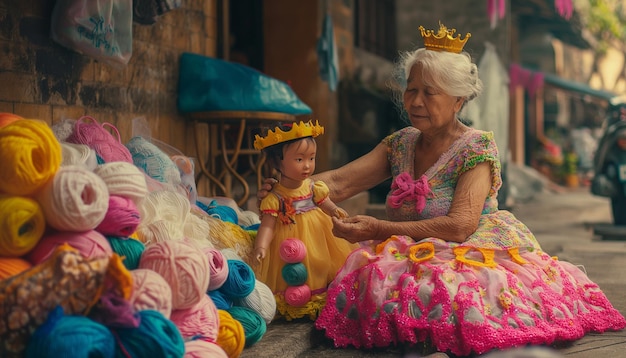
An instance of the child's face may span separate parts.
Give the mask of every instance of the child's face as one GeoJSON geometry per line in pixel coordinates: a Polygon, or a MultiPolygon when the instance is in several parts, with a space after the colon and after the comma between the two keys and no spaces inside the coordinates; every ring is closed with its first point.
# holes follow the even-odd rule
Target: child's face
{"type": "Polygon", "coordinates": [[[305,179],[312,175],[315,169],[316,149],[316,145],[315,141],[309,138],[292,143],[283,148],[283,159],[281,162],[281,177],[300,181],[305,179]]]}

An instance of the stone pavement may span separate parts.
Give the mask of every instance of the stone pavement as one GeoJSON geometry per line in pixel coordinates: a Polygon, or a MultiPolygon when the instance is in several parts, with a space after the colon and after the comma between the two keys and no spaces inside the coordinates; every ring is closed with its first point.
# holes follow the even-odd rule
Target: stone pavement
{"type": "MultiPolygon", "coordinates": [[[[593,226],[597,224],[606,224],[611,222],[610,205],[608,199],[592,196],[586,188],[570,190],[546,190],[534,196],[533,200],[523,203],[516,203],[512,210],[515,215],[527,225],[536,236],[545,251],[561,260],[572,262],[585,270],[590,278],[599,285],[616,308],[626,316],[626,237],[612,240],[607,240],[594,236],[593,226]]],[[[321,333],[313,329],[312,323],[308,320],[287,322],[278,321],[270,323],[267,333],[259,342],[243,351],[241,358],[280,357],[383,357],[420,357],[395,348],[380,350],[335,349],[329,341],[325,339],[321,333]]],[[[602,334],[590,334],[567,346],[556,349],[536,348],[491,353],[480,356],[486,358],[554,358],[558,357],[583,358],[626,357],[626,330],[618,332],[606,332],[602,334]]],[[[371,208],[371,214],[376,215],[376,208],[371,208]]],[[[446,356],[438,354],[431,358],[446,356]]]]}

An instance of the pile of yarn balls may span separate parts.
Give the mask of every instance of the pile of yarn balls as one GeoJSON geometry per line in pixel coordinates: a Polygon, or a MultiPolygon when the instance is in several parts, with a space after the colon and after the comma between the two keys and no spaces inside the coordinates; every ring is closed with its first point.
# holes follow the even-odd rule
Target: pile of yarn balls
{"type": "MultiPolygon", "coordinates": [[[[87,258],[118,254],[133,278],[133,290],[128,303],[137,324],[133,327],[108,326],[88,316],[66,315],[61,308],[43,313],[42,324],[32,335],[23,353],[27,357],[95,356],[112,357],[119,355],[137,357],[238,357],[243,350],[259,341],[275,315],[276,305],[271,289],[256,279],[251,267],[243,260],[235,238],[215,235],[216,206],[214,201],[202,199],[213,204],[209,213],[206,205],[197,205],[195,190],[180,176],[190,170],[180,171],[168,155],[143,137],[133,137],[128,145],[123,145],[116,128],[108,123],[102,124],[92,117],[66,120],[51,126],[42,121],[14,116],[0,117],[0,281],[8,280],[36,267],[46,260],[59,245],[67,243],[87,258]]],[[[225,208],[221,212],[231,222],[237,221],[233,212],[225,208]]],[[[4,348],[0,342],[0,357],[4,348]]]]}

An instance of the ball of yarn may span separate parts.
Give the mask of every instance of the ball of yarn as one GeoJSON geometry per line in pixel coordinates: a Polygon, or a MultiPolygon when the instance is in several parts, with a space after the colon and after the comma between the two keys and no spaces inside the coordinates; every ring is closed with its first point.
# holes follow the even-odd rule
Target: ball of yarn
{"type": "Polygon", "coordinates": [[[233,318],[231,314],[224,310],[218,310],[220,324],[219,329],[217,343],[226,353],[229,358],[239,357],[245,346],[245,334],[243,326],[240,322],[233,318]]]}
{"type": "Polygon", "coordinates": [[[197,339],[185,342],[185,358],[228,358],[226,353],[217,343],[211,342],[201,339],[197,339]]]}
{"type": "Polygon", "coordinates": [[[227,311],[230,313],[233,318],[241,323],[244,329],[245,343],[245,347],[250,347],[260,340],[266,332],[267,328],[266,322],[263,319],[257,312],[247,307],[234,306],[227,311]]]}
{"type": "Polygon", "coordinates": [[[254,273],[251,267],[246,263],[240,260],[227,260],[228,270],[228,277],[219,289],[224,295],[232,299],[244,298],[252,292],[256,281],[254,273]]]}
{"type": "Polygon", "coordinates": [[[0,112],[0,128],[5,126],[18,120],[20,120],[24,119],[24,118],[18,115],[12,113],[4,112],[0,112]]]}
{"type": "Polygon", "coordinates": [[[44,234],[37,244],[25,257],[30,262],[35,266],[46,260],[53,254],[57,247],[63,244],[67,244],[76,249],[86,258],[107,257],[112,255],[113,251],[108,240],[101,234],[94,230],[90,230],[83,232],[73,232],[67,231],[44,234]]]}
{"type": "Polygon", "coordinates": [[[110,195],[109,200],[108,209],[101,223],[95,229],[105,235],[118,236],[129,236],[134,232],[140,223],[140,214],[135,204],[131,199],[115,195],[110,195]]]}
{"type": "Polygon", "coordinates": [[[288,238],[281,243],[279,249],[279,255],[281,259],[287,263],[299,263],[305,258],[306,254],[306,247],[302,241],[296,238],[288,238]]]}
{"type": "Polygon", "coordinates": [[[76,119],[66,118],[51,125],[51,128],[55,136],[59,142],[67,142],[67,138],[71,135],[75,127],[76,119]]]}
{"type": "Polygon", "coordinates": [[[168,155],[148,140],[140,136],[135,136],[129,140],[126,146],[131,154],[133,163],[152,178],[164,183],[177,184],[181,182],[180,172],[178,168],[168,155]]]}
{"type": "Polygon", "coordinates": [[[171,240],[182,240],[184,237],[180,224],[164,220],[158,220],[148,223],[140,223],[136,232],[138,239],[146,245],[171,240]]]}
{"type": "Polygon", "coordinates": [[[210,274],[210,281],[208,290],[210,291],[215,290],[221,287],[224,283],[228,277],[229,271],[229,266],[226,259],[222,253],[218,250],[213,248],[204,248],[203,251],[207,258],[209,264],[210,274]]]}
{"type": "Polygon", "coordinates": [[[85,144],[94,150],[99,158],[106,162],[124,161],[132,164],[132,157],[128,150],[121,142],[119,132],[115,126],[107,122],[100,124],[95,118],[88,116],[83,116],[76,121],[72,132],[66,139],[67,142],[79,144],[85,144]],[[115,131],[115,137],[109,130],[115,131]]]}
{"type": "Polygon", "coordinates": [[[219,205],[216,200],[212,200],[209,204],[205,206],[201,206],[209,215],[219,219],[223,221],[230,222],[238,225],[238,218],[237,211],[229,206],[225,205],[219,205]]]}
{"type": "Polygon", "coordinates": [[[167,190],[161,190],[159,191],[150,192],[141,202],[139,208],[142,219],[149,223],[160,219],[179,224],[182,231],[185,222],[190,212],[191,205],[188,199],[179,193],[167,190]]]}
{"type": "Polygon", "coordinates": [[[209,240],[209,232],[210,228],[208,223],[200,218],[195,214],[192,211],[186,218],[183,229],[184,236],[193,240],[194,240],[197,245],[204,248],[212,248],[213,244],[209,240]]]}
{"type": "Polygon", "coordinates": [[[25,358],[90,357],[106,357],[111,358],[115,357],[115,338],[107,327],[84,316],[74,315],[63,315],[63,309],[59,305],[49,316],[46,322],[35,331],[29,340],[24,353],[25,358]]]}
{"type": "Polygon", "coordinates": [[[98,166],[93,170],[105,183],[111,195],[116,195],[132,199],[137,203],[148,194],[148,189],[144,173],[137,167],[130,163],[122,161],[104,163],[98,166]]]}
{"type": "Polygon", "coordinates": [[[172,290],[172,309],[184,309],[192,307],[200,301],[206,294],[208,288],[210,277],[208,263],[203,252],[190,244],[180,241],[169,240],[148,245],[142,255],[139,266],[141,268],[152,269],[161,275],[168,283],[172,290]]]}
{"type": "Polygon", "coordinates": [[[106,215],[109,203],[109,192],[101,178],[85,167],[73,165],[60,167],[53,179],[43,186],[37,197],[45,215],[46,221],[51,227],[61,231],[84,231],[94,229],[100,224],[106,215]]]}
{"type": "Polygon", "coordinates": [[[233,306],[233,300],[227,297],[221,292],[218,290],[209,290],[207,293],[211,298],[218,309],[221,309],[226,310],[233,306]]]}
{"type": "Polygon", "coordinates": [[[308,277],[308,273],[307,269],[304,264],[300,263],[295,263],[291,264],[285,264],[281,270],[281,274],[284,280],[288,285],[293,286],[297,286],[305,283],[308,277]]]}
{"type": "Polygon", "coordinates": [[[61,164],[61,146],[48,125],[41,120],[17,120],[1,128],[0,129],[0,163],[2,163],[2,170],[0,170],[0,193],[7,193],[12,195],[25,196],[33,194],[54,176],[61,164]]]}
{"type": "Polygon", "coordinates": [[[240,306],[249,308],[257,312],[264,320],[268,325],[273,319],[276,312],[276,300],[270,288],[264,283],[256,279],[255,287],[251,294],[238,301],[238,305],[240,306]]]}
{"type": "Polygon", "coordinates": [[[306,304],[310,300],[311,296],[311,290],[308,285],[304,284],[299,286],[289,286],[285,291],[285,302],[290,305],[296,307],[300,307],[306,304]]]}
{"type": "Polygon", "coordinates": [[[15,257],[0,257],[0,281],[19,274],[27,270],[33,266],[26,260],[21,258],[15,257]]]}
{"type": "Polygon", "coordinates": [[[117,253],[121,258],[122,256],[124,266],[129,270],[134,270],[138,268],[140,259],[142,254],[145,249],[145,245],[141,242],[136,239],[123,237],[107,237],[107,241],[108,240],[114,253],[117,253]]]}
{"type": "Polygon", "coordinates": [[[116,357],[183,357],[185,348],[183,338],[175,324],[158,311],[152,310],[142,310],[137,313],[140,319],[140,325],[136,328],[112,328],[118,339],[118,344],[116,348],[116,357]]]}
{"type": "Polygon", "coordinates": [[[260,224],[259,214],[255,212],[250,210],[243,210],[245,211],[241,211],[238,215],[238,219],[239,225],[245,228],[252,227],[252,226],[260,224]]]}
{"type": "Polygon", "coordinates": [[[205,294],[197,304],[190,308],[186,309],[172,311],[170,319],[177,325],[184,339],[188,339],[199,336],[212,342],[217,340],[219,325],[219,320],[218,309],[210,297],[205,294]]]}
{"type": "Polygon", "coordinates": [[[0,256],[6,256],[19,257],[30,251],[38,242],[42,236],[46,227],[45,218],[40,206],[37,201],[26,197],[16,196],[6,196],[0,195],[0,256]]]}
{"type": "Polygon", "coordinates": [[[62,166],[73,165],[81,165],[85,167],[90,170],[94,170],[98,165],[96,156],[95,151],[87,146],[82,144],[78,144],[63,142],[61,142],[62,152],[62,166]]]}
{"type": "Polygon", "coordinates": [[[133,281],[133,287],[129,301],[136,311],[149,310],[154,310],[160,312],[165,318],[170,318],[172,309],[172,292],[170,287],[166,280],[161,275],[154,271],[149,269],[140,269],[130,270],[133,281]]]}

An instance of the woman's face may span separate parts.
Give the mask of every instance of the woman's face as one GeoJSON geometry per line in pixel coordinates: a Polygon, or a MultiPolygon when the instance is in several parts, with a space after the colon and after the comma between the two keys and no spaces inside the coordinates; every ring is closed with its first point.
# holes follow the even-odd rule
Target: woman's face
{"type": "Polygon", "coordinates": [[[315,169],[316,151],[316,142],[310,138],[308,138],[286,145],[283,149],[283,159],[281,162],[281,181],[288,179],[296,181],[300,181],[304,180],[312,175],[315,169]]]}
{"type": "Polygon", "coordinates": [[[456,114],[461,108],[463,101],[462,97],[455,97],[444,93],[438,89],[424,85],[422,74],[422,65],[416,64],[411,69],[403,97],[404,108],[408,114],[411,124],[422,131],[444,127],[452,122],[456,120],[456,114]]]}

